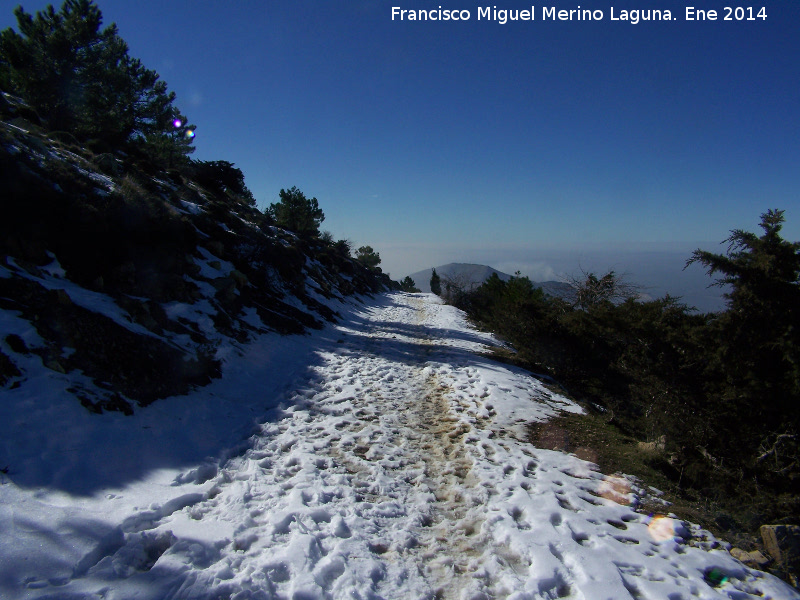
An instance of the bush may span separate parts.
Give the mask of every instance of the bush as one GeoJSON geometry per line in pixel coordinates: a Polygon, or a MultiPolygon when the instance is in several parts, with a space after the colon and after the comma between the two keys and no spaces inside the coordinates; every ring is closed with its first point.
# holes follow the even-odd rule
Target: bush
{"type": "Polygon", "coordinates": [[[500,334],[517,348],[516,361],[534,371],[551,376],[582,401],[604,407],[607,422],[642,441],[666,439],[665,471],[688,496],[696,494],[725,506],[755,528],[766,519],[779,519],[800,508],[800,312],[800,244],[783,241],[779,235],[784,212],[771,210],[762,215],[763,236],[737,230],[732,232],[726,256],[697,250],[689,261],[704,264],[711,274],[723,274],[719,282],[731,286],[728,310],[720,314],[699,315],[671,296],[647,302],[614,291],[619,287],[613,271],[599,277],[589,273],[575,285],[580,293],[572,303],[547,297],[526,278],[517,277],[505,282],[494,276],[474,291],[460,295],[455,301],[476,321],[500,334]]]}
{"type": "Polygon", "coordinates": [[[243,172],[228,161],[219,161],[191,161],[186,170],[190,177],[209,191],[216,194],[228,194],[251,206],[256,206],[256,201],[252,193],[245,184],[243,172]]]}
{"type": "Polygon", "coordinates": [[[334,247],[337,253],[344,257],[350,257],[352,248],[352,242],[346,239],[342,239],[335,242],[334,247]]]}

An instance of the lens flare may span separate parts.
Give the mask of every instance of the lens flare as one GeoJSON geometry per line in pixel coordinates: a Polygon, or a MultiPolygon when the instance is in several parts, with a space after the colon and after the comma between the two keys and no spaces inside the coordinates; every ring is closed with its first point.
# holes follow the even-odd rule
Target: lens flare
{"type": "Polygon", "coordinates": [[[187,129],[185,136],[187,139],[191,139],[195,137],[195,130],[193,129],[187,129]]]}
{"type": "Polygon", "coordinates": [[[676,524],[674,519],[662,515],[658,515],[653,518],[648,525],[648,532],[655,542],[662,542],[674,539],[676,536],[676,524]]]}
{"type": "Polygon", "coordinates": [[[173,122],[173,126],[176,128],[180,128],[183,124],[182,120],[180,119],[175,119],[173,122]]]}
{"type": "Polygon", "coordinates": [[[713,567],[708,569],[704,573],[704,580],[712,587],[718,587],[725,584],[730,578],[722,571],[719,568],[713,567]]]}

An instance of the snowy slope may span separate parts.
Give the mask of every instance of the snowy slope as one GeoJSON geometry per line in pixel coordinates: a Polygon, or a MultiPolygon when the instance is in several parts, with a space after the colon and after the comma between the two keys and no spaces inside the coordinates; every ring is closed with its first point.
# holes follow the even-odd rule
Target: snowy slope
{"type": "Polygon", "coordinates": [[[534,448],[523,440],[525,422],[580,409],[521,370],[494,362],[476,354],[495,341],[469,327],[461,313],[430,295],[385,294],[360,305],[337,304],[342,320],[308,337],[261,335],[241,352],[229,353],[221,379],[184,397],[164,399],[131,416],[89,413],[64,401],[62,376],[42,368],[36,399],[0,390],[0,404],[7,415],[20,408],[30,411],[27,423],[0,431],[11,467],[0,488],[0,598],[13,600],[24,598],[189,599],[440,598],[477,599],[800,598],[796,592],[770,575],[744,568],[713,537],[688,523],[635,511],[642,492],[631,478],[602,476],[594,465],[567,454],[534,448]],[[31,435],[47,450],[36,453],[31,435]]]}
{"type": "MultiPolygon", "coordinates": [[[[266,331],[296,334],[337,318],[327,302],[390,289],[390,279],[349,256],[349,250],[323,237],[301,236],[278,227],[254,206],[242,185],[229,185],[226,178],[242,174],[229,163],[194,161],[168,172],[123,153],[96,155],[89,149],[65,144],[38,125],[8,114],[8,105],[0,105],[0,299],[0,386],[13,385],[16,393],[36,398],[27,366],[41,359],[54,372],[69,375],[72,398],[95,412],[119,411],[128,413],[163,398],[183,394],[220,376],[218,348],[245,344],[266,331]]],[[[0,462],[7,461],[0,445],[0,462]]],[[[28,409],[40,410],[35,400],[28,409]]]]}

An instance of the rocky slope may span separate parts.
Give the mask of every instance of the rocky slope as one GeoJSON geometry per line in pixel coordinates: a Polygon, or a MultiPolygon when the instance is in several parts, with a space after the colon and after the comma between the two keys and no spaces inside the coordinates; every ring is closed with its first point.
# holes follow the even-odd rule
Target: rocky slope
{"type": "Polygon", "coordinates": [[[159,398],[181,394],[218,376],[224,364],[216,351],[225,339],[243,345],[260,332],[300,333],[337,317],[326,301],[380,291],[392,285],[389,279],[364,267],[340,247],[316,238],[302,238],[276,227],[237,190],[227,188],[194,163],[179,169],[161,170],[145,158],[115,153],[97,154],[71,143],[68,134],[46,133],[33,113],[6,95],[0,105],[0,243],[0,311],[9,316],[0,332],[0,386],[25,386],[24,357],[37,354],[52,371],[85,375],[92,384],[77,383],[70,391],[92,411],[119,410],[128,413],[159,398]]]}

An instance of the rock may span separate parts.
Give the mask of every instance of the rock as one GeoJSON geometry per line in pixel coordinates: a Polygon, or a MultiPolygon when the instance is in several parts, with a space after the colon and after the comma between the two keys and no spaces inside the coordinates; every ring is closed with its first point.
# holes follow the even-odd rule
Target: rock
{"type": "Polygon", "coordinates": [[[650,442],[638,442],[638,448],[643,451],[648,452],[662,452],[665,450],[666,442],[666,436],[662,435],[658,440],[650,442]]]}
{"type": "Polygon", "coordinates": [[[231,287],[235,287],[235,282],[232,278],[228,277],[219,277],[210,281],[211,285],[218,291],[222,291],[227,289],[231,287]]]}
{"type": "Polygon", "coordinates": [[[0,349],[0,387],[3,386],[13,378],[21,375],[22,373],[12,360],[0,349]]]}
{"type": "Polygon", "coordinates": [[[750,552],[745,551],[739,548],[734,548],[730,550],[730,554],[735,558],[744,564],[759,569],[763,569],[772,561],[759,551],[755,550],[750,552]]]}
{"type": "Polygon", "coordinates": [[[765,548],[769,555],[780,565],[791,568],[796,568],[800,560],[800,526],[792,525],[762,525],[760,531],[765,548]]]}
{"type": "Polygon", "coordinates": [[[225,247],[220,241],[216,240],[212,240],[207,243],[207,247],[211,253],[216,255],[221,256],[225,254],[225,247]]]}

